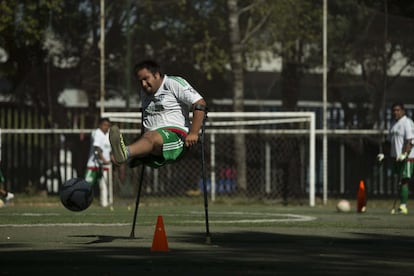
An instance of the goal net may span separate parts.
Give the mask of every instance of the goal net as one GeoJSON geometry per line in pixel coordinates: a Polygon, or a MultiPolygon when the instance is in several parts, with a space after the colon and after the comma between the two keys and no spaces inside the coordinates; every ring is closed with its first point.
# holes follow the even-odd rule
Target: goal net
{"type": "MultiPolygon", "coordinates": [[[[234,201],[264,201],[281,202],[285,204],[292,202],[301,203],[308,201],[310,206],[315,206],[315,116],[313,112],[210,112],[206,121],[205,140],[205,150],[207,173],[207,188],[211,201],[223,200],[234,201]]],[[[175,201],[183,197],[188,198],[195,198],[202,195],[201,147],[195,147],[180,161],[158,169],[146,168],[142,191],[142,201],[165,197],[175,201]]],[[[109,117],[112,122],[119,125],[127,143],[132,142],[140,133],[141,113],[104,112],[101,117],[109,117]]],[[[127,196],[135,193],[138,185],[138,168],[129,168],[125,181],[116,188],[120,196],[127,196]]]]}

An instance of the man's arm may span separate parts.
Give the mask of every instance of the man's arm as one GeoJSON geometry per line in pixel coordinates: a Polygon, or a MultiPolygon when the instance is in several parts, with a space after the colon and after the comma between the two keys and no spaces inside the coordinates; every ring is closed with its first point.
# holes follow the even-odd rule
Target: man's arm
{"type": "Polygon", "coordinates": [[[413,140],[414,128],[413,121],[412,123],[411,119],[409,119],[405,121],[404,128],[405,133],[404,138],[404,143],[403,147],[402,152],[398,157],[397,155],[397,161],[404,161],[410,154],[412,147],[413,140]]]}
{"type": "Polygon", "coordinates": [[[409,140],[405,140],[405,142],[403,150],[403,155],[404,153],[406,157],[408,157],[411,151],[412,147],[413,139],[407,139],[409,140]]]}
{"type": "Polygon", "coordinates": [[[207,112],[207,108],[206,103],[203,98],[195,102],[192,107],[193,109],[193,115],[191,127],[187,136],[185,140],[185,145],[188,147],[193,145],[197,143],[198,141],[199,136],[199,132],[202,126],[205,112],[207,112]]]}
{"type": "Polygon", "coordinates": [[[111,164],[111,160],[106,160],[103,155],[103,152],[101,148],[97,146],[94,146],[94,153],[96,161],[97,161],[103,165],[107,165],[111,164]]]}

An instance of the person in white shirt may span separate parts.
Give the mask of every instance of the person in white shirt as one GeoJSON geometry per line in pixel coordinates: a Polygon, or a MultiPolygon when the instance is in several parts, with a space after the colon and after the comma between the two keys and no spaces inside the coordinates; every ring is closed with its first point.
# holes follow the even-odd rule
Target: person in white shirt
{"type": "Polygon", "coordinates": [[[112,196],[111,185],[112,181],[111,168],[111,148],[109,140],[109,135],[108,131],[111,125],[109,118],[100,118],[99,125],[91,134],[91,143],[85,176],[85,180],[92,185],[99,183],[100,197],[100,203],[102,207],[106,207],[112,204],[112,196]]]}
{"type": "Polygon", "coordinates": [[[203,123],[205,112],[207,112],[206,103],[202,96],[183,78],[175,76],[168,76],[162,73],[159,66],[155,61],[149,60],[145,60],[135,65],[135,74],[141,86],[141,94],[143,114],[142,122],[143,132],[142,136],[132,144],[126,145],[118,127],[114,125],[110,128],[109,135],[113,155],[115,164],[121,164],[129,160],[131,161],[138,160],[153,168],[157,168],[179,159],[184,152],[186,147],[190,147],[196,144],[199,138],[199,132],[203,123]],[[190,123],[189,114],[192,110],[193,117],[190,123]]]}
{"type": "MultiPolygon", "coordinates": [[[[402,214],[408,214],[407,202],[408,202],[409,187],[408,185],[413,174],[414,164],[414,151],[411,150],[414,142],[414,123],[410,118],[406,116],[404,105],[401,103],[394,103],[392,106],[392,112],[394,121],[389,131],[390,151],[390,157],[394,160],[393,165],[393,170],[394,174],[398,175],[400,180],[400,204],[397,213],[402,214]]],[[[382,153],[378,155],[379,162],[385,157],[382,153]]]]}
{"type": "MultiPolygon", "coordinates": [[[[8,191],[5,187],[5,178],[1,170],[1,165],[0,167],[0,197],[2,201],[4,200],[3,204],[0,204],[0,208],[2,206],[9,201],[14,198],[14,194],[8,191]]],[[[0,166],[1,164],[1,128],[0,130],[0,166]]]]}

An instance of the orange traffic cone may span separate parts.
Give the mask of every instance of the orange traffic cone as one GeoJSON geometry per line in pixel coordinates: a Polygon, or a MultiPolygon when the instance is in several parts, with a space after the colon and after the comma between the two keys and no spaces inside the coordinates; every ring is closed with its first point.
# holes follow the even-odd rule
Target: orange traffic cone
{"type": "Polygon", "coordinates": [[[166,252],[170,249],[168,249],[168,244],[164,227],[163,220],[162,216],[160,214],[157,219],[157,222],[154,234],[151,250],[153,252],[166,252]]]}
{"type": "Polygon", "coordinates": [[[365,181],[361,180],[359,186],[359,188],[357,196],[357,212],[362,213],[366,211],[366,195],[364,182],[365,181]]]}

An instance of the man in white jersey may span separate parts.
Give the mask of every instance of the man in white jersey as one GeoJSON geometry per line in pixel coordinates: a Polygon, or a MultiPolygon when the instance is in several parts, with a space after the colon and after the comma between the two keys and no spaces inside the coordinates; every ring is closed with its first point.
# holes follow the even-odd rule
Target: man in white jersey
{"type": "Polygon", "coordinates": [[[131,163],[138,159],[142,162],[151,167],[158,168],[181,157],[186,147],[190,147],[198,143],[200,127],[201,128],[206,110],[206,103],[202,96],[185,80],[180,77],[168,76],[162,73],[159,66],[155,61],[149,60],[145,60],[135,65],[134,72],[141,86],[141,94],[143,114],[142,123],[143,133],[141,137],[133,143],[129,145],[125,144],[118,127],[114,125],[110,128],[109,136],[115,163],[119,164],[123,163],[132,158],[131,163]],[[194,113],[190,124],[189,115],[190,110],[194,113]]]}
{"type": "MultiPolygon", "coordinates": [[[[393,168],[394,174],[398,174],[400,179],[400,205],[396,213],[404,214],[408,214],[407,204],[409,191],[408,185],[413,173],[414,163],[414,151],[411,151],[414,140],[414,124],[412,120],[405,115],[405,109],[403,103],[396,103],[392,105],[392,113],[395,120],[392,125],[389,132],[389,139],[391,143],[390,148],[390,155],[394,161],[393,168]]],[[[378,155],[379,160],[383,159],[383,153],[378,155]]]]}
{"type": "Polygon", "coordinates": [[[93,131],[91,135],[91,144],[85,177],[85,180],[92,185],[99,182],[100,198],[100,203],[102,207],[106,207],[110,204],[112,204],[112,195],[111,186],[112,182],[111,167],[111,146],[109,140],[109,135],[108,131],[111,125],[110,119],[101,117],[98,128],[93,131]]]}
{"type": "MultiPolygon", "coordinates": [[[[4,200],[6,203],[10,200],[14,198],[14,194],[6,190],[5,185],[5,179],[1,170],[1,132],[1,128],[0,131],[0,200],[4,200]]],[[[1,203],[0,201],[0,207],[3,206],[5,204],[1,205],[1,203]]]]}

